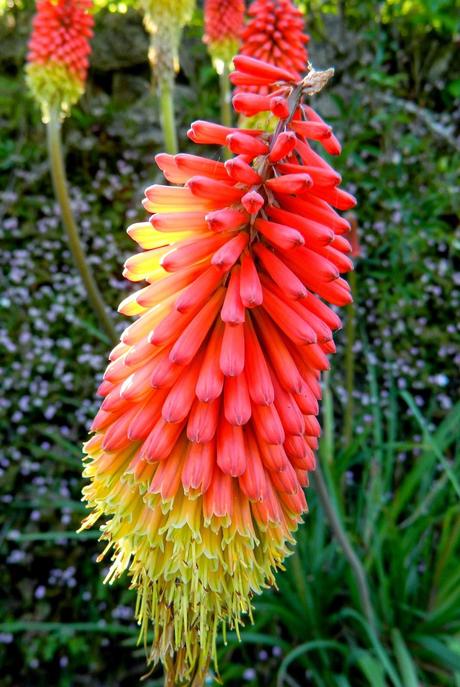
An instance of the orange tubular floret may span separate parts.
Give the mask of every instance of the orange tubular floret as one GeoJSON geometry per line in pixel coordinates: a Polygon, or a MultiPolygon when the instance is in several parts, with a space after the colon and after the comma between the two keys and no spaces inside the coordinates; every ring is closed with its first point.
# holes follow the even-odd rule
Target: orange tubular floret
{"type": "Polygon", "coordinates": [[[196,399],[191,410],[187,426],[187,437],[191,442],[202,443],[206,443],[212,440],[215,435],[219,421],[220,400],[219,398],[210,402],[205,403],[196,399]]]}
{"type": "Polygon", "coordinates": [[[229,231],[233,229],[238,229],[246,224],[248,219],[247,213],[231,208],[225,208],[222,210],[218,210],[207,214],[205,219],[209,228],[213,231],[219,232],[224,231],[229,231]]]}
{"type": "Polygon", "coordinates": [[[241,374],[244,369],[245,359],[244,336],[244,325],[240,324],[236,325],[231,325],[227,323],[225,326],[220,355],[220,368],[224,376],[235,376],[241,374]]]}
{"type": "Polygon", "coordinates": [[[277,67],[273,65],[245,55],[237,55],[234,60],[234,64],[236,69],[256,77],[267,79],[271,83],[281,80],[281,81],[294,82],[296,81],[296,74],[287,70],[277,67]]]}
{"type": "Polygon", "coordinates": [[[227,377],[225,382],[224,403],[224,411],[226,419],[230,424],[237,425],[245,425],[249,420],[251,416],[251,403],[245,373],[231,377],[227,377]]]}
{"type": "Polygon", "coordinates": [[[210,485],[214,469],[214,462],[215,450],[212,443],[189,443],[188,452],[182,472],[182,483],[187,494],[189,490],[197,491],[202,494],[206,492],[210,485]]]}
{"type": "Polygon", "coordinates": [[[238,93],[232,98],[233,106],[236,112],[249,116],[257,114],[261,112],[270,110],[271,102],[270,96],[247,93],[238,93]]]}
{"type": "Polygon", "coordinates": [[[245,320],[245,308],[241,299],[240,292],[240,267],[235,267],[231,274],[223,306],[221,312],[221,317],[223,321],[232,324],[243,324],[245,320]]]}

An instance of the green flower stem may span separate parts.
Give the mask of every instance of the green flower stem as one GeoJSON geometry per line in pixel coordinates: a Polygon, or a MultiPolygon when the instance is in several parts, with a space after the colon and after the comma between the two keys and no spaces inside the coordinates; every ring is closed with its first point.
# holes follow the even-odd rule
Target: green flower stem
{"type": "Polygon", "coordinates": [[[348,534],[342,523],[339,515],[333,501],[330,497],[326,482],[319,466],[317,466],[314,475],[316,493],[327,517],[332,530],[354,574],[358,590],[363,613],[372,629],[378,635],[374,610],[371,601],[366,572],[350,541],[348,534]]]}
{"type": "Polygon", "coordinates": [[[229,66],[225,61],[222,71],[219,75],[220,85],[220,97],[221,119],[221,123],[225,126],[232,127],[232,116],[231,93],[231,89],[229,77],[229,66]]]}
{"type": "Polygon", "coordinates": [[[118,338],[113,322],[106,309],[105,304],[86,258],[71,208],[65,172],[61,138],[61,123],[58,109],[51,109],[47,128],[48,150],[53,184],[55,195],[60,207],[62,220],[67,236],[71,252],[76,266],[79,272],[87,292],[89,300],[97,316],[100,323],[105,330],[112,344],[117,344],[118,338]]]}
{"type": "Polygon", "coordinates": [[[169,80],[165,79],[159,83],[159,88],[161,115],[161,121],[166,152],[173,155],[178,153],[178,146],[175,119],[173,92],[174,86],[169,80]]]}
{"type": "Polygon", "coordinates": [[[323,378],[323,414],[324,432],[321,444],[322,455],[329,465],[333,462],[335,450],[334,441],[334,415],[333,400],[330,381],[331,383],[330,371],[325,371],[323,378]]]}
{"type": "MultiPolygon", "coordinates": [[[[345,385],[347,394],[344,415],[344,441],[346,447],[351,443],[353,431],[354,407],[353,395],[354,383],[354,353],[353,349],[355,341],[356,327],[356,307],[354,301],[347,306],[346,316],[345,331],[346,340],[345,343],[345,385]]],[[[356,297],[356,271],[349,272],[349,282],[354,299],[356,297]]]]}
{"type": "MultiPolygon", "coordinates": [[[[233,113],[231,101],[231,89],[229,77],[229,65],[224,61],[222,70],[219,74],[220,88],[220,100],[221,122],[223,126],[232,127],[233,113]]],[[[231,152],[224,146],[224,157],[228,159],[231,157],[231,152]]]]}

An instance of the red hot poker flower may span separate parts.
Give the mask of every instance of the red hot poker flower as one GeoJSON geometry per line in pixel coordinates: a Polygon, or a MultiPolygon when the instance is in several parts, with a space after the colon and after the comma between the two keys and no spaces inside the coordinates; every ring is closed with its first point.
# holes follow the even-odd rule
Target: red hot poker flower
{"type": "Polygon", "coordinates": [[[239,47],[244,24],[244,14],[245,8],[243,0],[205,0],[204,7],[204,30],[205,28],[204,40],[218,71],[220,71],[218,62],[229,63],[237,52],[239,47]]]}
{"type": "MultiPolygon", "coordinates": [[[[251,615],[251,597],[274,582],[274,571],[281,566],[307,505],[303,489],[314,466],[320,428],[317,419],[321,372],[329,367],[328,354],[334,352],[333,331],[341,326],[338,316],[324,301],[343,306],[351,301],[350,288],[341,275],[352,268],[344,235],[350,224],[334,210],[354,207],[354,197],[339,188],[340,177],[315,149],[315,144],[337,154],[340,148],[331,130],[303,101],[322,88],[332,73],[311,71],[299,84],[295,73],[239,55],[232,80],[265,85],[284,106],[275,131],[242,130],[201,121],[192,124],[188,137],[197,144],[225,145],[237,155],[226,163],[188,154],[157,156],[157,163],[172,186],[154,185],[147,188],[144,205],[151,219],[131,226],[127,231],[143,250],[126,261],[124,276],[133,281],[147,284],[121,303],[121,313],[137,316],[113,351],[99,393],[105,398],[91,428],[94,434],[85,447],[88,458],[85,474],[91,481],[83,492],[93,512],[86,520],[85,527],[104,516],[103,536],[114,549],[109,581],[128,570],[138,594],[137,616],[144,636],[153,620],[154,638],[150,660],[164,662],[170,685],[187,681],[197,687],[203,685],[210,659],[215,656],[216,631],[221,622],[239,631],[245,614],[251,615]]],[[[272,107],[272,100],[249,93],[255,113],[272,107]]]]}
{"type": "MultiPolygon", "coordinates": [[[[291,0],[254,0],[250,6],[248,12],[250,19],[243,32],[240,54],[250,56],[287,69],[299,79],[307,71],[308,55],[306,47],[310,37],[304,33],[304,21],[302,13],[297,9],[291,0]]],[[[252,85],[241,85],[243,90],[264,93],[268,92],[267,85],[254,80],[252,85]]]]}
{"type": "Polygon", "coordinates": [[[83,92],[89,64],[88,57],[91,50],[89,41],[92,36],[94,20],[89,11],[92,6],[92,0],[38,0],[36,14],[33,21],[33,29],[29,44],[27,75],[29,84],[34,95],[41,104],[45,113],[52,107],[60,107],[64,113],[77,101],[83,92]]]}

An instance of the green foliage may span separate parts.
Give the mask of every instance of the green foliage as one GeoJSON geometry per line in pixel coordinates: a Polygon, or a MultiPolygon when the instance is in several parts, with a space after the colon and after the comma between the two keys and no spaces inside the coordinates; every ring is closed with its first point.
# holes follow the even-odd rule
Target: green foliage
{"type": "MultiPolygon", "coordinates": [[[[317,106],[345,143],[343,156],[337,161],[347,188],[358,194],[357,221],[362,254],[357,263],[356,412],[352,442],[346,447],[340,433],[347,400],[343,373],[344,333],[337,335],[338,352],[325,394],[321,465],[335,509],[365,567],[378,629],[373,631],[364,619],[356,580],[331,531],[313,485],[308,494],[311,511],[298,534],[298,547],[278,580],[279,591],[269,590],[256,601],[255,625],[244,628],[241,645],[231,633],[219,647],[221,674],[227,687],[366,687],[447,686],[460,683],[460,517],[458,501],[460,474],[459,340],[458,311],[460,303],[458,167],[458,73],[455,69],[455,2],[306,2],[314,64],[336,64],[337,79],[317,106]]],[[[145,671],[143,647],[136,647],[137,629],[132,617],[133,596],[125,584],[107,587],[94,560],[100,549],[95,532],[75,535],[84,511],[80,498],[80,444],[98,404],[94,394],[109,347],[92,316],[66,246],[50,184],[43,127],[21,76],[32,3],[28,2],[9,9],[0,28],[2,43],[0,86],[0,237],[2,242],[0,316],[0,430],[1,440],[0,553],[7,563],[1,570],[0,660],[3,686],[131,686],[145,671]]],[[[160,178],[152,157],[162,148],[156,99],[149,92],[149,67],[128,51],[112,65],[102,52],[92,72],[88,91],[64,127],[73,205],[99,285],[114,309],[129,287],[121,278],[123,260],[134,250],[125,235],[126,225],[141,218],[142,188],[160,178]]],[[[185,132],[191,119],[218,118],[218,81],[201,40],[200,13],[185,33],[178,84],[178,114],[182,149],[188,149],[185,132]]],[[[103,8],[98,15],[98,30],[114,35],[146,38],[134,12],[126,22],[103,8]]],[[[145,679],[146,687],[163,684],[158,674],[145,679]]]]}
{"type": "MultiPolygon", "coordinates": [[[[460,630],[459,580],[458,559],[460,552],[460,504],[451,485],[449,473],[460,474],[460,404],[456,404],[434,432],[419,445],[392,434],[393,417],[389,416],[383,422],[380,443],[367,436],[347,449],[338,450],[332,463],[322,462],[332,499],[337,503],[337,511],[349,533],[365,567],[370,584],[378,631],[374,633],[361,614],[355,579],[342,552],[330,538],[323,511],[312,488],[309,498],[311,510],[306,525],[299,531],[297,550],[289,560],[286,572],[278,577],[279,592],[266,594],[256,602],[259,660],[255,666],[257,675],[263,675],[267,649],[275,636],[285,655],[277,670],[276,686],[309,684],[336,687],[343,685],[392,685],[396,687],[415,687],[420,684],[451,685],[460,667],[460,652],[452,639],[460,630]],[[388,464],[401,444],[418,452],[403,466],[394,461],[390,470],[388,464]],[[298,644],[295,648],[286,648],[285,639],[298,644]],[[376,509],[370,526],[370,511],[376,509]],[[369,501],[377,493],[377,503],[369,501]]],[[[245,651],[233,640],[221,650],[224,679],[226,666],[239,663],[245,651]]],[[[412,397],[404,393],[405,401],[415,410],[412,397]]],[[[255,680],[254,685],[273,684],[255,680]]]]}

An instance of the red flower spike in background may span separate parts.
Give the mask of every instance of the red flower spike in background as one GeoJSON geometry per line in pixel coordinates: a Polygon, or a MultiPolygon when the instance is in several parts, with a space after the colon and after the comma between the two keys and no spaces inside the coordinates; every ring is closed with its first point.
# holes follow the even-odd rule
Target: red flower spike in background
{"type": "MultiPolygon", "coordinates": [[[[306,47],[310,37],[304,33],[304,19],[302,14],[295,6],[291,0],[254,0],[250,6],[248,12],[250,18],[243,32],[240,53],[267,62],[287,71],[298,79],[307,71],[308,53],[306,47]]],[[[256,69],[248,78],[244,78],[241,83],[235,82],[242,90],[266,94],[274,89],[272,81],[261,78],[256,69]]]]}
{"type": "MultiPolygon", "coordinates": [[[[216,657],[216,634],[221,622],[238,632],[246,614],[251,618],[251,597],[274,582],[274,573],[282,564],[307,506],[303,489],[314,466],[320,428],[317,419],[321,371],[329,368],[328,354],[335,350],[331,332],[340,327],[340,319],[324,301],[343,306],[351,301],[350,289],[341,274],[352,268],[344,235],[350,225],[333,208],[354,206],[354,198],[337,188],[340,177],[312,146],[331,148],[331,128],[302,126],[316,120],[304,100],[325,86],[333,71],[311,72],[299,82],[296,74],[244,56],[238,56],[232,80],[261,83],[287,102],[288,114],[278,121],[275,131],[245,131],[200,121],[193,124],[188,136],[200,144],[226,145],[233,150],[244,140],[245,150],[225,164],[191,155],[158,155],[157,162],[172,186],[154,185],[147,188],[144,205],[151,221],[134,225],[128,231],[144,251],[126,260],[125,276],[134,281],[146,280],[147,285],[123,301],[119,311],[137,316],[113,351],[99,392],[105,398],[92,426],[93,436],[85,446],[87,457],[85,497],[93,511],[83,525],[89,527],[104,517],[103,537],[114,552],[107,580],[113,581],[127,569],[138,594],[137,615],[144,637],[152,621],[155,633],[149,660],[164,662],[168,684],[203,685],[210,661],[216,657]]],[[[271,104],[255,96],[252,105],[256,115],[271,104]]]]}
{"type": "Polygon", "coordinates": [[[242,31],[244,27],[244,0],[204,0],[204,41],[207,45],[215,69],[219,76],[220,84],[220,99],[221,121],[224,126],[231,126],[233,111],[231,103],[231,90],[228,78],[228,74],[231,68],[231,61],[237,52],[240,45],[242,31]]]}
{"type": "Polygon", "coordinates": [[[49,161],[55,195],[61,210],[62,222],[67,234],[71,253],[94,311],[112,342],[118,339],[111,317],[106,310],[104,301],[86,257],[72,210],[66,177],[61,134],[62,120],[83,93],[89,64],[88,57],[91,51],[89,42],[94,21],[90,11],[93,5],[91,0],[38,0],[36,14],[33,23],[26,68],[26,79],[32,94],[41,108],[43,121],[46,125],[49,161]]]}
{"type": "Polygon", "coordinates": [[[89,43],[91,37],[94,20],[89,11],[92,7],[92,0],[37,0],[37,12],[33,21],[33,30],[29,44],[27,72],[27,80],[33,94],[41,105],[45,121],[49,116],[51,108],[61,109],[62,114],[66,114],[83,93],[89,64],[88,57],[91,50],[89,43]]]}
{"type": "Polygon", "coordinates": [[[222,73],[225,64],[229,64],[238,50],[244,25],[244,16],[245,8],[243,0],[204,0],[204,41],[207,45],[217,72],[222,73]]]}

